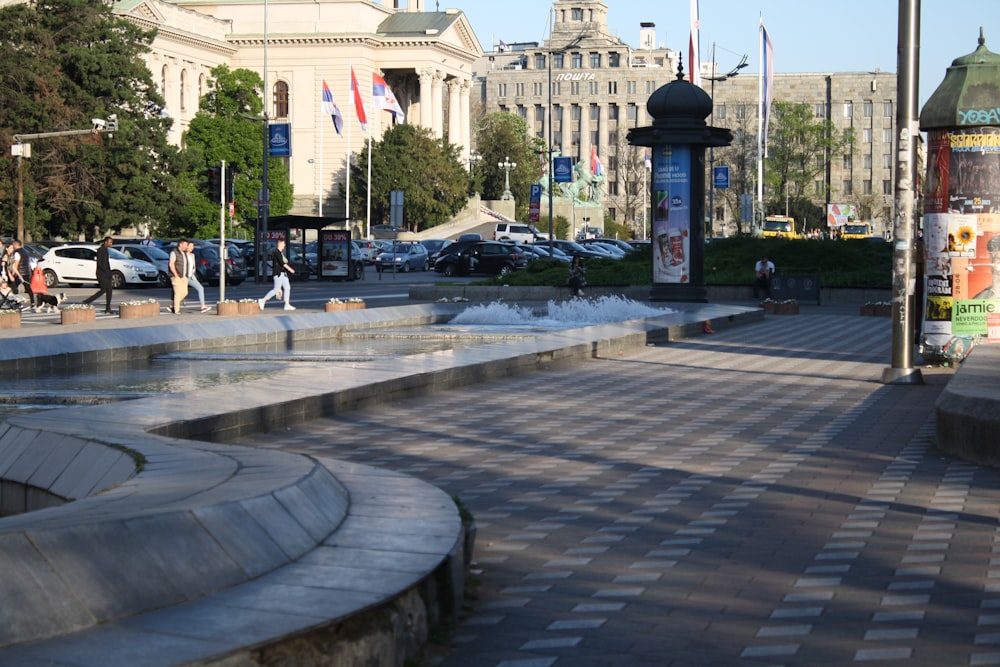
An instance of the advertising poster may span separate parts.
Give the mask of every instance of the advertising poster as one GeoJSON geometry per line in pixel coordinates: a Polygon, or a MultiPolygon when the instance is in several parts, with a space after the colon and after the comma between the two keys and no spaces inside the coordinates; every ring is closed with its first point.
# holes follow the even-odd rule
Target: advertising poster
{"type": "Polygon", "coordinates": [[[858,219],[857,208],[852,204],[827,204],[827,224],[829,228],[841,227],[858,219]]]}
{"type": "Polygon", "coordinates": [[[652,227],[653,251],[653,283],[685,283],[689,281],[690,271],[691,193],[691,155],[689,145],[656,145],[653,150],[652,181],[654,211],[652,227]]]}
{"type": "Polygon", "coordinates": [[[340,277],[345,278],[351,275],[350,270],[350,232],[346,230],[321,230],[319,234],[320,278],[331,277],[340,277]]]}
{"type": "Polygon", "coordinates": [[[290,123],[275,123],[268,126],[269,138],[269,153],[270,157],[291,157],[290,123]]]}
{"type": "Polygon", "coordinates": [[[926,302],[924,312],[923,339],[926,346],[943,350],[955,348],[956,337],[977,338],[988,334],[987,318],[1000,313],[1000,128],[971,128],[929,133],[925,205],[925,214],[923,218],[926,302]]]}

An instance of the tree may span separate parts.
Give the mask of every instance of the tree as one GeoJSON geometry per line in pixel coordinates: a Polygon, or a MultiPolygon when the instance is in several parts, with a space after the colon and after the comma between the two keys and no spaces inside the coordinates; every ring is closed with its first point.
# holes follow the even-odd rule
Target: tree
{"type": "MultiPolygon", "coordinates": [[[[371,224],[387,224],[390,218],[390,199],[392,190],[401,190],[403,194],[403,223],[405,228],[412,231],[424,230],[448,221],[465,206],[468,200],[468,176],[461,161],[459,147],[434,137],[429,130],[406,124],[398,124],[386,130],[381,141],[371,143],[371,224]]],[[[351,209],[365,211],[368,199],[368,170],[369,152],[366,147],[355,156],[350,170],[351,186],[351,209]]],[[[342,197],[346,188],[341,184],[342,197]]]]}
{"type": "MultiPolygon", "coordinates": [[[[177,150],[165,140],[170,120],[160,115],[163,104],[141,55],[148,49],[154,35],[112,14],[110,4],[96,0],[43,0],[30,4],[13,4],[0,9],[0,62],[5,73],[0,88],[0,128],[0,141],[9,146],[13,134],[29,134],[88,128],[92,118],[118,117],[119,129],[113,134],[38,139],[32,145],[32,159],[23,161],[25,230],[32,236],[96,237],[131,224],[146,224],[175,215],[182,202],[175,189],[177,150]]],[[[0,177],[4,221],[16,219],[16,172],[10,167],[0,177]]]]}
{"type": "Polygon", "coordinates": [[[765,182],[770,192],[768,210],[784,212],[786,199],[796,198],[809,199],[809,194],[818,175],[825,174],[830,162],[843,156],[850,148],[855,138],[851,130],[839,131],[829,119],[816,120],[810,105],[775,102],[772,108],[771,126],[768,141],[768,155],[765,167],[765,182]]]}
{"type": "MultiPolygon", "coordinates": [[[[756,182],[757,136],[757,127],[756,102],[746,101],[740,104],[736,104],[732,107],[746,112],[733,115],[732,121],[727,124],[733,135],[733,140],[729,146],[714,149],[715,165],[728,165],[730,169],[730,187],[725,189],[714,189],[714,207],[723,206],[728,213],[727,218],[736,221],[737,235],[750,231],[743,228],[741,194],[752,194],[756,200],[755,187],[756,182]]],[[[711,186],[713,174],[708,174],[706,182],[711,186]]],[[[710,212],[715,220],[714,212],[710,212]]]]}
{"type": "MultiPolygon", "coordinates": [[[[616,194],[607,196],[607,202],[615,207],[622,217],[623,224],[631,238],[646,238],[646,231],[643,227],[644,221],[648,226],[649,218],[645,213],[649,209],[650,201],[648,194],[649,173],[645,166],[644,147],[629,145],[624,131],[617,131],[613,137],[615,182],[617,186],[616,194]]],[[[605,230],[608,231],[608,226],[605,222],[605,230]]]]}
{"type": "Polygon", "coordinates": [[[506,159],[517,164],[517,168],[511,170],[509,178],[511,192],[516,202],[516,217],[521,220],[527,219],[529,203],[530,187],[541,179],[545,165],[546,147],[542,139],[530,135],[525,121],[520,115],[503,111],[486,114],[477,125],[477,146],[481,159],[474,168],[474,182],[481,185],[483,198],[489,200],[501,199],[505,186],[505,170],[496,167],[506,159]]]}
{"type": "MultiPolygon", "coordinates": [[[[258,215],[256,203],[262,181],[264,141],[262,117],[263,104],[261,94],[263,80],[258,73],[245,69],[230,70],[225,64],[213,68],[208,91],[199,102],[199,111],[192,120],[185,136],[186,150],[189,154],[186,189],[191,194],[186,228],[177,228],[177,233],[218,236],[219,204],[198,187],[202,171],[225,161],[227,172],[233,172],[237,220],[255,219],[258,215]]],[[[292,208],[293,196],[287,165],[279,158],[268,158],[268,179],[270,194],[269,215],[284,215],[292,208]]]]}

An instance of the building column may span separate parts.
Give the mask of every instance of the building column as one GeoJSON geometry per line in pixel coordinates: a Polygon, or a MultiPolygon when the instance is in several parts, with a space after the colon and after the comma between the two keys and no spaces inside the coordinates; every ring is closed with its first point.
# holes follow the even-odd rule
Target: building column
{"type": "MultiPolygon", "coordinates": [[[[448,140],[452,144],[463,147],[461,132],[460,83],[458,79],[453,77],[447,81],[449,96],[448,140]]],[[[460,152],[464,152],[463,148],[460,152]]]]}
{"type": "Polygon", "coordinates": [[[590,137],[590,119],[591,105],[585,102],[581,107],[580,138],[579,153],[578,160],[585,160],[589,158],[589,153],[591,144],[590,137]]]}
{"type": "Polygon", "coordinates": [[[432,105],[432,90],[433,70],[425,69],[418,72],[419,80],[420,114],[419,123],[420,126],[429,130],[432,129],[433,118],[432,105]]]}
{"type": "Polygon", "coordinates": [[[443,86],[444,74],[439,71],[434,71],[432,78],[432,83],[431,87],[432,91],[431,97],[432,107],[432,119],[431,130],[434,136],[439,139],[443,137],[443,86]]]}
{"type": "Polygon", "coordinates": [[[472,136],[471,127],[471,112],[470,101],[472,84],[470,79],[463,79],[460,83],[460,133],[462,149],[462,157],[467,164],[471,153],[472,136]]]}

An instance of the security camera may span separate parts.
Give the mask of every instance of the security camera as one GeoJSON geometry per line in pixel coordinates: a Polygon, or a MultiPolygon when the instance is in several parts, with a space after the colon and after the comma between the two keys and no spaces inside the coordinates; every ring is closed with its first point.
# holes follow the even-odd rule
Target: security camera
{"type": "Polygon", "coordinates": [[[92,127],[94,131],[102,130],[106,127],[107,123],[104,119],[94,118],[92,120],[92,127]]]}

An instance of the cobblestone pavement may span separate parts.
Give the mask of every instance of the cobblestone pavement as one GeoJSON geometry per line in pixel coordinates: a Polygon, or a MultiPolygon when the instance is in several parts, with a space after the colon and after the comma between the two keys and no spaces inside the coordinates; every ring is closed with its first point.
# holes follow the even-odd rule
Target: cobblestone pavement
{"type": "Polygon", "coordinates": [[[1000,665],[1000,472],[950,458],[933,449],[933,403],[950,375],[948,370],[924,370],[924,386],[885,386],[878,381],[890,358],[890,324],[884,319],[824,314],[819,309],[796,317],[776,317],[706,336],[562,369],[488,383],[311,422],[300,428],[248,438],[243,442],[359,461],[413,474],[462,498],[477,518],[476,567],[478,582],[468,615],[455,631],[448,655],[433,662],[450,667],[904,664],[908,665],[1000,665]]]}

